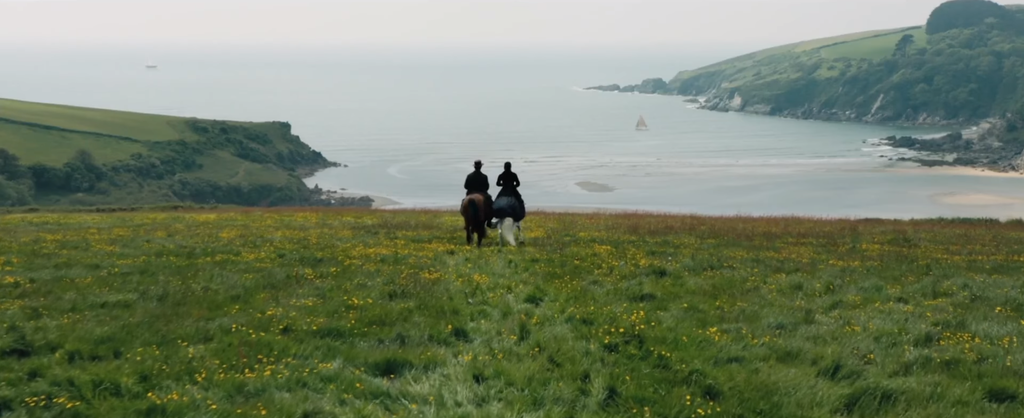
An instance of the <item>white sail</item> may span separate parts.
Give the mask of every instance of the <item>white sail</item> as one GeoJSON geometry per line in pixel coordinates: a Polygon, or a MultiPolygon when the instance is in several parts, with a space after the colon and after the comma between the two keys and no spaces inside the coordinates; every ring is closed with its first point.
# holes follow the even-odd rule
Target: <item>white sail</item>
{"type": "Polygon", "coordinates": [[[643,117],[644,116],[640,116],[636,126],[636,130],[648,130],[648,127],[643,117]]]}

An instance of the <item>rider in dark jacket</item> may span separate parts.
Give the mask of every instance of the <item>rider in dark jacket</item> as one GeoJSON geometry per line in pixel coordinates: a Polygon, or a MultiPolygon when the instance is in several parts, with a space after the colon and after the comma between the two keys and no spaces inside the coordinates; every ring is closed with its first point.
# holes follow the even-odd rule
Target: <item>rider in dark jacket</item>
{"type": "Polygon", "coordinates": [[[504,165],[504,172],[498,176],[496,185],[502,188],[497,196],[501,197],[507,195],[515,198],[521,207],[524,207],[524,203],[521,195],[517,189],[520,185],[520,181],[516,173],[512,171],[512,166],[510,162],[506,162],[504,165]]]}
{"type": "Polygon", "coordinates": [[[489,188],[489,180],[486,174],[482,173],[481,169],[483,165],[479,159],[474,162],[474,171],[469,174],[465,180],[464,187],[466,190],[466,196],[476,193],[482,194],[485,198],[488,206],[493,204],[492,198],[488,192],[489,188]]]}

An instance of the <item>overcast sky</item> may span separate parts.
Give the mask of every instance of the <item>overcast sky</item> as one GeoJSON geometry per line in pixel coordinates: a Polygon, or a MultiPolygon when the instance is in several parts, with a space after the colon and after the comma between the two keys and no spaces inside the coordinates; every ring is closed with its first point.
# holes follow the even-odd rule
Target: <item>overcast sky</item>
{"type": "Polygon", "coordinates": [[[709,45],[764,46],[865,30],[880,29],[921,24],[942,0],[525,0],[202,0],[143,0],[121,1],[95,0],[0,0],[0,43],[23,45],[50,44],[69,46],[96,44],[224,46],[228,45],[414,47],[482,46],[487,47],[610,48],[709,45]]]}

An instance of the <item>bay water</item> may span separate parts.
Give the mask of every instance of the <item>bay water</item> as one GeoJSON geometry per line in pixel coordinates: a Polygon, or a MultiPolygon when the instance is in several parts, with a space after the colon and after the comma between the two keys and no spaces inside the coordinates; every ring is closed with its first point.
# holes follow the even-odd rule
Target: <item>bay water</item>
{"type": "Polygon", "coordinates": [[[678,70],[697,67],[747,51],[738,50],[531,51],[205,48],[0,48],[0,97],[24,100],[183,116],[250,121],[289,121],[297,135],[331,160],[348,165],[320,172],[306,181],[324,188],[382,196],[400,202],[396,207],[453,207],[464,194],[462,183],[474,160],[481,159],[493,183],[507,160],[522,179],[521,191],[529,207],[622,209],[717,215],[785,215],[908,218],[945,216],[1024,217],[1024,178],[974,176],[905,166],[888,160],[906,153],[879,145],[873,140],[890,135],[935,134],[943,130],[793,120],[697,110],[680,97],[585,92],[580,87],[610,83],[632,83],[651,76],[671,77],[678,70]],[[642,114],[651,130],[639,132],[633,128],[642,114]],[[148,71],[143,64],[152,59],[160,68],[148,71]]]}

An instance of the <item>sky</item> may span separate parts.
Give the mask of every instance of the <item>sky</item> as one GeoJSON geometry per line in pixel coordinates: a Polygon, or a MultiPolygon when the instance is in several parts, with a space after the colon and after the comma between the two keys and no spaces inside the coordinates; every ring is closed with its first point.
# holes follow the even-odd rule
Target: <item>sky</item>
{"type": "Polygon", "coordinates": [[[140,0],[124,1],[96,0],[0,0],[0,44],[27,46],[48,45],[71,47],[105,45],[162,46],[338,46],[380,48],[429,48],[438,47],[623,49],[627,48],[768,46],[853,32],[924,24],[929,13],[943,0],[475,0],[140,0]]]}

